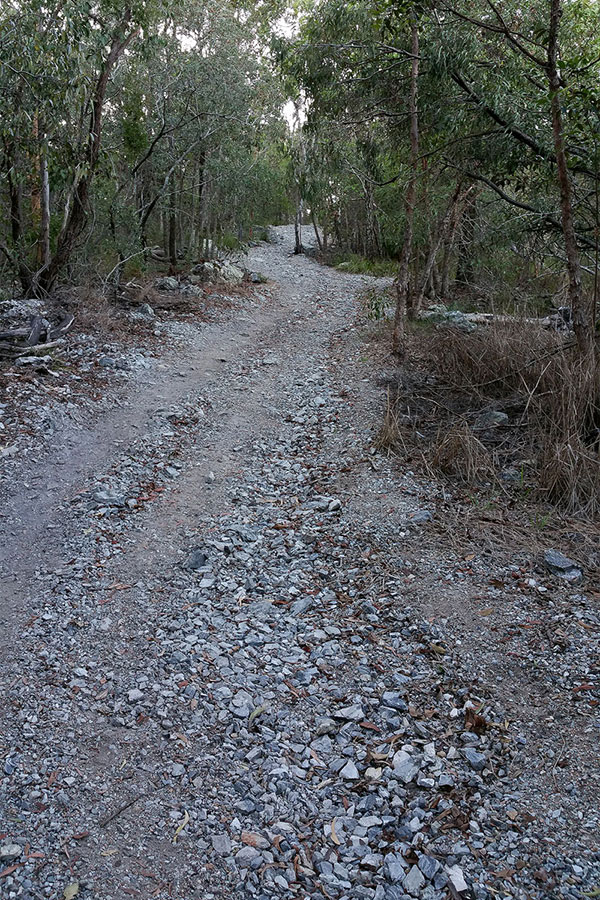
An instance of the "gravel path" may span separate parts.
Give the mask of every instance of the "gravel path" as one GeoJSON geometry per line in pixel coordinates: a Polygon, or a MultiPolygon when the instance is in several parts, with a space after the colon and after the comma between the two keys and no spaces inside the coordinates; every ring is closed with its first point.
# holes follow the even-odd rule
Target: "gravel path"
{"type": "Polygon", "coordinates": [[[462,898],[582,898],[599,889],[597,719],[594,703],[573,707],[573,685],[597,682],[589,644],[599,627],[592,596],[575,586],[539,576],[517,593],[516,564],[492,570],[485,559],[466,559],[435,533],[431,513],[443,491],[375,453],[370,443],[381,418],[382,393],[358,316],[356,296],[365,279],[322,268],[309,259],[292,257],[290,229],[280,229],[279,243],[252,251],[251,265],[277,282],[272,294],[216,324],[190,329],[185,349],[171,352],[132,388],[128,400],[90,427],[65,434],[64,465],[26,473],[4,506],[12,518],[3,540],[0,620],[3,624],[0,726],[0,896],[4,898],[181,898],[321,898],[383,900],[462,898]],[[552,656],[554,644],[511,656],[501,628],[539,615],[539,597],[570,639],[552,656]],[[37,506],[24,503],[36,475],[46,480],[37,506]]]}

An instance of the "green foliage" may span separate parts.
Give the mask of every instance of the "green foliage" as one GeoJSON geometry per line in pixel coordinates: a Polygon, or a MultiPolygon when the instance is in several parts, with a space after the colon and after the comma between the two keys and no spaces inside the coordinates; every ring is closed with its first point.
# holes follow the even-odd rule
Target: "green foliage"
{"type": "Polygon", "coordinates": [[[372,321],[378,322],[385,319],[390,305],[390,293],[374,287],[363,292],[361,299],[368,319],[372,321]]]}
{"type": "Polygon", "coordinates": [[[394,260],[380,259],[371,259],[352,253],[335,254],[334,265],[339,269],[354,274],[368,275],[374,277],[392,277],[396,274],[397,268],[397,264],[394,260]]]}
{"type": "Polygon", "coordinates": [[[113,269],[120,258],[142,260],[143,245],[174,243],[177,255],[197,256],[203,240],[228,233],[245,235],[290,215],[286,181],[285,126],[281,113],[284,97],[264,51],[265,29],[282,10],[279,2],[248,3],[237,0],[139,0],[127,6],[114,0],[68,0],[58,5],[37,0],[10,0],[0,12],[0,253],[25,284],[34,281],[39,262],[41,167],[43,160],[49,169],[51,255],[58,254],[69,212],[85,183],[84,208],[73,226],[67,254],[74,278],[81,271],[113,269]],[[90,150],[95,131],[94,99],[100,89],[100,146],[90,150]],[[94,240],[83,240],[86,230],[94,240]]]}
{"type": "MultiPolygon", "coordinates": [[[[480,301],[492,308],[546,311],[553,295],[559,303],[565,255],[546,63],[550,3],[538,0],[524,5],[513,0],[497,5],[498,15],[486,0],[456,0],[451,6],[383,0],[323,0],[304,11],[296,38],[277,42],[276,54],[292,95],[303,98],[307,116],[303,132],[302,192],[333,243],[344,252],[371,259],[399,258],[405,239],[405,199],[411,171],[408,117],[408,89],[411,67],[410,24],[416,20],[420,39],[418,91],[419,169],[410,282],[416,291],[431,247],[437,248],[426,294],[449,302],[457,291],[461,302],[480,301]],[[458,184],[473,190],[436,246],[437,235],[458,184]]],[[[598,194],[600,163],[600,36],[597,2],[590,0],[563,3],[560,30],[561,107],[574,195],[573,207],[580,252],[592,275],[583,275],[587,292],[592,291],[598,231],[598,194]]]]}

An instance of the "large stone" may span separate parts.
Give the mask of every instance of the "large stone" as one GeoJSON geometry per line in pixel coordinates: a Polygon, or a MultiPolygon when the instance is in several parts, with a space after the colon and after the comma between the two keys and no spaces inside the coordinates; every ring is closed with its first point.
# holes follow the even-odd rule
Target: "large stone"
{"type": "Polygon", "coordinates": [[[349,721],[353,721],[357,722],[364,719],[364,712],[361,706],[356,704],[333,711],[333,716],[337,719],[341,719],[349,721]]]}
{"type": "Polygon", "coordinates": [[[94,502],[101,506],[105,506],[121,508],[125,507],[125,496],[113,490],[107,489],[105,490],[98,490],[94,492],[93,497],[94,502]]]}
{"type": "Polygon", "coordinates": [[[469,747],[462,751],[472,768],[476,771],[483,771],[486,765],[487,761],[486,755],[477,751],[473,748],[469,747]]]}
{"type": "Polygon", "coordinates": [[[177,291],[179,288],[179,282],[175,277],[171,276],[166,277],[157,279],[154,284],[155,288],[160,291],[177,291]]]}
{"type": "Polygon", "coordinates": [[[259,851],[250,846],[244,846],[235,854],[235,861],[240,868],[258,868],[262,863],[262,857],[259,851]]]}
{"type": "Polygon", "coordinates": [[[460,894],[464,892],[468,891],[468,886],[464,878],[462,870],[458,865],[455,865],[446,869],[448,879],[456,893],[460,894]]]}
{"type": "Polygon", "coordinates": [[[199,286],[192,284],[186,284],[182,289],[182,293],[188,296],[199,297],[203,297],[203,290],[199,286]]]}
{"type": "Polygon", "coordinates": [[[137,316],[142,318],[151,320],[155,318],[155,312],[151,305],[147,303],[142,303],[136,311],[137,316]]]}
{"type": "Polygon", "coordinates": [[[427,523],[433,521],[433,514],[430,510],[420,509],[409,515],[410,521],[412,524],[419,525],[427,523]]]}
{"type": "Polygon", "coordinates": [[[229,283],[236,284],[241,283],[244,279],[244,273],[242,269],[232,264],[222,264],[219,276],[220,280],[229,283]]]}
{"type": "Polygon", "coordinates": [[[215,852],[223,856],[228,856],[231,852],[231,840],[227,834],[214,834],[211,838],[212,845],[215,852]]]}
{"type": "Polygon", "coordinates": [[[418,864],[419,868],[427,879],[432,880],[440,869],[441,867],[439,862],[433,857],[425,855],[422,855],[419,860],[418,864]]]}
{"type": "Polygon", "coordinates": [[[400,750],[394,755],[393,762],[393,766],[394,776],[405,784],[407,784],[413,780],[420,770],[421,764],[421,760],[412,756],[405,751],[400,750]]]}
{"type": "Polygon", "coordinates": [[[12,843],[8,843],[0,846],[0,862],[8,862],[21,856],[23,849],[20,845],[12,843]]]}
{"type": "Polygon", "coordinates": [[[582,578],[582,571],[575,562],[567,557],[560,551],[553,549],[549,549],[545,551],[544,558],[545,565],[551,572],[568,581],[577,582],[582,578]]]}
{"type": "Polygon", "coordinates": [[[418,895],[425,882],[424,875],[416,865],[414,864],[404,879],[403,886],[406,891],[414,896],[418,895]]]}
{"type": "Polygon", "coordinates": [[[357,780],[359,777],[359,773],[356,766],[350,759],[340,771],[340,776],[347,780],[357,780]]]}
{"type": "Polygon", "coordinates": [[[208,561],[208,556],[202,549],[197,547],[192,550],[184,563],[184,568],[189,571],[195,571],[206,566],[208,561]]]}
{"type": "Polygon", "coordinates": [[[384,867],[384,871],[387,878],[393,883],[397,883],[402,881],[406,873],[407,864],[403,856],[399,853],[389,853],[385,856],[384,867]]]}

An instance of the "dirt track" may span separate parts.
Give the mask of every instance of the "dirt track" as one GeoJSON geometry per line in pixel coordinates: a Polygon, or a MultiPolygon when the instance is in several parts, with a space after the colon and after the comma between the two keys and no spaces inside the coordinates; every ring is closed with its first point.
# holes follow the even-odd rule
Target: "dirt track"
{"type": "Polygon", "coordinates": [[[597,677],[580,648],[597,633],[597,611],[583,590],[552,581],[547,595],[528,583],[526,542],[516,559],[492,558],[446,540],[438,524],[444,491],[371,450],[384,399],[377,383],[392,367],[361,321],[355,295],[365,281],[290,255],[290,230],[282,230],[282,243],[252,251],[251,265],[276,282],[273,299],[252,304],[221,322],[194,331],[186,350],[168,353],[145,376],[130,381],[120,403],[87,427],[64,431],[46,459],[20,474],[3,506],[0,596],[2,678],[0,844],[22,847],[0,861],[13,870],[0,876],[1,897],[61,897],[70,883],[88,898],[341,897],[393,900],[406,896],[576,897],[600,884],[597,839],[597,707],[574,697],[574,688],[597,677]],[[416,526],[411,517],[422,508],[433,511],[433,521],[416,526]],[[207,555],[200,568],[185,567],[195,547],[207,555]],[[402,747],[418,768],[404,782],[402,747]],[[469,703],[488,721],[471,730],[469,703]],[[556,627],[567,633],[567,646],[556,650],[556,627]]]}

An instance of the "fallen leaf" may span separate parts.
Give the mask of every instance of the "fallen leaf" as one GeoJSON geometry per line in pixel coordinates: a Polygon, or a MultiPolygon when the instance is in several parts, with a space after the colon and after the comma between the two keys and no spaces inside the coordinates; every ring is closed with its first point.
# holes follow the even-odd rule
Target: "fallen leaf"
{"type": "Polygon", "coordinates": [[[335,816],[331,823],[331,837],[333,842],[337,845],[341,845],[341,842],[337,836],[335,829],[335,820],[336,822],[335,816]]]}
{"type": "Polygon", "coordinates": [[[364,728],[378,732],[381,730],[373,723],[369,721],[365,720],[358,722],[359,726],[364,728]]]}
{"type": "Polygon", "coordinates": [[[486,729],[488,725],[487,720],[476,712],[471,708],[467,708],[465,716],[465,725],[467,730],[470,730],[479,734],[483,733],[486,729]]]}
{"type": "Polygon", "coordinates": [[[0,872],[0,878],[2,878],[10,874],[15,871],[19,868],[19,864],[15,864],[6,868],[0,872]]]}
{"type": "Polygon", "coordinates": [[[176,830],[173,839],[173,843],[175,844],[179,835],[183,830],[188,823],[189,823],[190,819],[188,812],[184,810],[184,816],[182,821],[176,830]]]}
{"type": "Polygon", "coordinates": [[[267,710],[265,706],[261,706],[256,708],[255,708],[249,716],[248,725],[251,726],[255,719],[267,710]]]}

